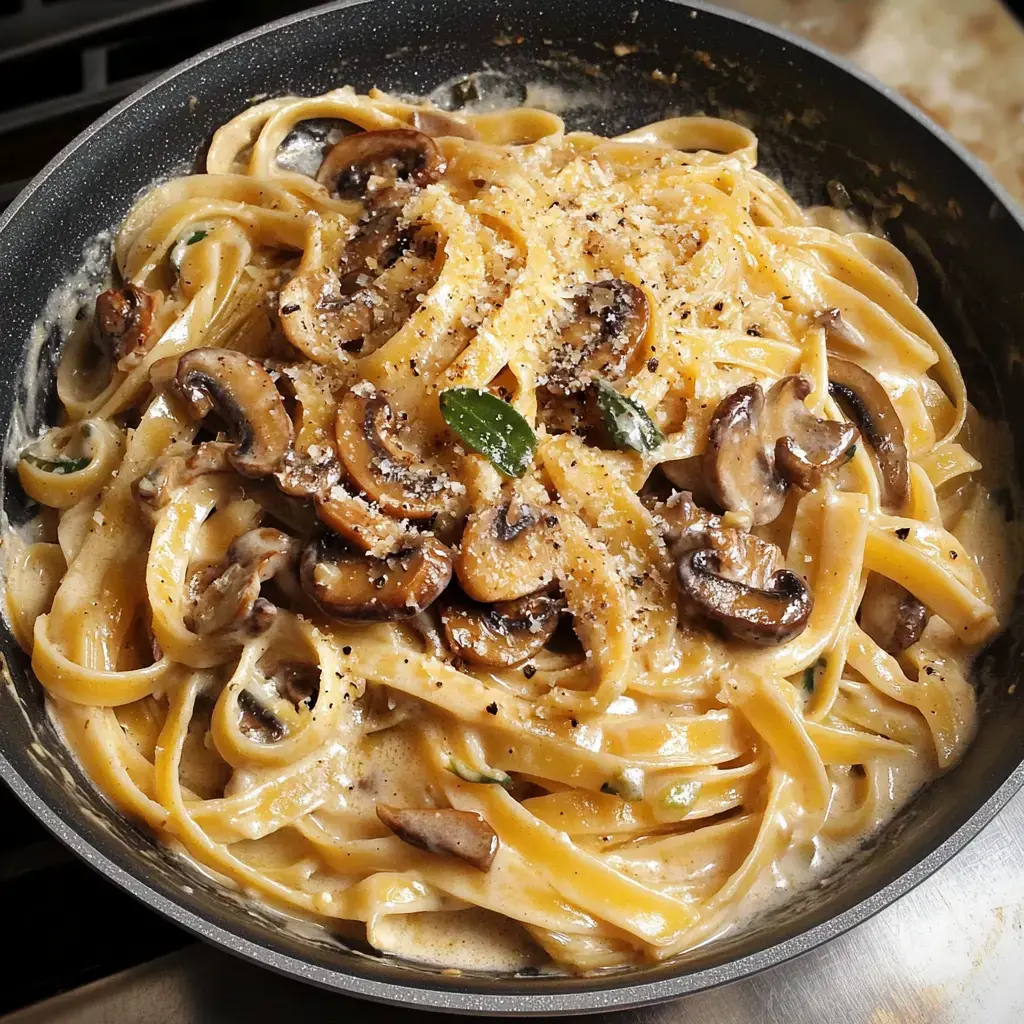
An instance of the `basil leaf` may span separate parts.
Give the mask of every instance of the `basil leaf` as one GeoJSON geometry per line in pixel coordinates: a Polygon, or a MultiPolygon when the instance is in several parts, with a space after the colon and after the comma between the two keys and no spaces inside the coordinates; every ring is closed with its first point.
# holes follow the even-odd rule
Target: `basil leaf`
{"type": "Polygon", "coordinates": [[[488,391],[465,387],[457,387],[442,392],[439,398],[441,413],[446,423],[471,449],[487,457],[505,477],[521,477],[532,462],[536,449],[536,436],[526,420],[510,405],[488,391]]]}
{"type": "Polygon", "coordinates": [[[483,784],[498,784],[509,790],[512,786],[512,779],[508,774],[499,769],[487,768],[483,770],[474,769],[455,757],[449,756],[446,768],[458,777],[470,783],[483,784]]]}
{"type": "Polygon", "coordinates": [[[60,458],[51,460],[42,458],[28,453],[22,454],[22,459],[29,464],[44,471],[60,475],[66,475],[78,472],[87,467],[91,461],[89,457],[73,458],[60,458]]]}
{"type": "Polygon", "coordinates": [[[197,230],[186,240],[186,245],[192,245],[206,238],[209,233],[205,230],[197,230]]]}
{"type": "Polygon", "coordinates": [[[603,418],[605,427],[614,445],[620,450],[631,450],[643,453],[653,451],[664,443],[665,437],[652,420],[643,406],[619,392],[605,381],[596,381],[593,386],[597,405],[603,418]]]}

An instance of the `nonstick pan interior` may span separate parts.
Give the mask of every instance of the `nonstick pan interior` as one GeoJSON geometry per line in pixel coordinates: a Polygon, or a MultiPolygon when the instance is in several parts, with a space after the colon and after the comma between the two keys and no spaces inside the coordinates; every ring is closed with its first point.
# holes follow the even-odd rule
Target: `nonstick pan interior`
{"type": "MultiPolygon", "coordinates": [[[[421,95],[474,70],[500,71],[509,90],[560,99],[569,126],[611,134],[677,113],[706,113],[741,119],[759,134],[762,166],[805,203],[827,202],[827,182],[841,181],[859,209],[909,254],[922,280],[922,304],[954,347],[975,402],[987,415],[1005,416],[1024,451],[1024,407],[1011,399],[1024,385],[1016,340],[1024,319],[1019,269],[1024,263],[1024,229],[993,184],[908,108],[822,54],[742,18],[668,0],[580,2],[570,0],[373,0],[302,15],[204,54],[131,99],[69,146],[16,201],[0,224],[0,307],[4,312],[0,361],[5,429],[17,407],[35,428],[51,413],[52,356],[61,343],[60,329],[51,329],[28,377],[43,380],[43,401],[27,403],[23,351],[52,287],[80,268],[86,241],[118,224],[135,197],[154,179],[192,169],[214,129],[257,97],[291,92],[315,93],[343,84],[421,95]]],[[[216,943],[285,973],[375,999],[467,1012],[582,1012],[641,1004],[728,981],[796,955],[877,911],[936,868],[988,820],[1024,779],[1024,703],[1010,691],[1020,672],[1024,625],[1016,615],[1007,632],[979,661],[982,716],[980,733],[959,768],[928,787],[896,821],[821,887],[764,916],[751,928],[669,964],[587,978],[451,976],[284,927],[275,915],[218,886],[117,814],[97,795],[53,732],[26,657],[5,631],[0,636],[10,682],[0,692],[0,771],[33,812],[93,865],[158,910],[216,943]]],[[[3,506],[13,522],[26,518],[25,499],[8,472],[3,506]]]]}

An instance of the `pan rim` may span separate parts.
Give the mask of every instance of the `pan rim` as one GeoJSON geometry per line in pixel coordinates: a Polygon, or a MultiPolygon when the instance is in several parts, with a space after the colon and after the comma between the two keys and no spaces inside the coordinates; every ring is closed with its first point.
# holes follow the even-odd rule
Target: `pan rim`
{"type": "MultiPolygon", "coordinates": [[[[1024,785],[1024,762],[1018,764],[991,796],[971,816],[921,860],[873,894],[839,914],[792,937],[718,965],[690,971],[683,965],[671,977],[630,983],[627,972],[603,983],[566,976],[561,991],[529,992],[530,980],[524,979],[522,992],[488,992],[468,990],[467,980],[427,974],[404,981],[387,981],[368,976],[355,963],[329,969],[279,952],[216,924],[182,904],[189,895],[179,891],[175,900],[119,864],[81,834],[71,822],[38,795],[0,751],[0,775],[25,807],[60,841],[108,879],[173,922],[221,949],[283,974],[331,990],[381,1003],[464,1014],[515,1015],[579,1014],[638,1008],[745,978],[798,957],[866,921],[918,885],[965,847],[1024,785]]],[[[847,60],[793,34],[742,13],[724,10],[701,0],[655,0],[701,14],[736,22],[825,61],[878,93],[931,134],[978,178],[1011,221],[1024,233],[1024,217],[986,166],[905,98],[847,60]]],[[[117,104],[74,138],[27,184],[0,218],[0,236],[20,210],[83,145],[142,99],[158,92],[175,79],[246,43],[344,8],[370,5],[377,0],[338,0],[281,18],[220,43],[171,68],[117,104]]]]}

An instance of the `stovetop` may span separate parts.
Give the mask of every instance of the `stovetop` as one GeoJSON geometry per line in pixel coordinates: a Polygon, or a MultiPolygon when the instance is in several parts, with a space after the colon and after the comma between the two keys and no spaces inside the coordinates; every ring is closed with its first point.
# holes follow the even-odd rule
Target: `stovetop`
{"type": "MultiPolygon", "coordinates": [[[[148,1021],[260,1024],[288,1013],[297,1021],[366,1010],[366,1005],[312,991],[209,949],[111,884],[63,849],[0,783],[0,901],[5,935],[0,1010],[4,1022],[75,1024],[148,1021]]],[[[992,1024],[1024,1021],[1024,987],[1019,966],[1024,956],[1024,797],[1021,793],[969,849],[912,894],[858,930],[795,962],[728,988],[641,1013],[615,1016],[632,1024],[764,1021],[768,1024],[956,1024],[984,1020],[992,1024]]],[[[221,40],[315,3],[287,0],[0,0],[0,212],[55,153],[104,111],[164,69],[221,40]]],[[[755,14],[774,14],[778,2],[729,2],[755,14]]],[[[414,1011],[373,1009],[375,1017],[409,1020],[414,1011]]],[[[847,0],[833,0],[837,8],[856,6],[847,0]]]]}

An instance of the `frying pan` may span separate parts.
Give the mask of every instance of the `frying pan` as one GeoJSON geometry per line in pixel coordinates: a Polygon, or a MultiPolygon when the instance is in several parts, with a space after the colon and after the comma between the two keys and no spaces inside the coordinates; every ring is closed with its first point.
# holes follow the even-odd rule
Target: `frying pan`
{"type": "MultiPolygon", "coordinates": [[[[530,82],[557,88],[569,126],[611,134],[677,113],[702,112],[741,119],[759,134],[762,165],[803,203],[821,203],[845,190],[856,209],[910,256],[921,279],[922,304],[957,351],[973,400],[985,414],[1007,419],[1024,453],[1024,404],[1011,398],[1024,390],[1017,338],[1024,321],[1024,227],[1004,194],[962,150],[902,101],[846,64],[773,28],[698,4],[629,0],[372,0],[329,5],[242,36],[182,64],[120,105],[77,138],[42,171],[0,220],[0,384],[4,429],[23,419],[31,431],[53,416],[52,371],[62,329],[52,325],[26,366],[26,342],[52,288],[81,267],[87,241],[118,223],[141,191],[155,179],[194,168],[214,129],[257,97],[291,92],[316,93],[344,84],[420,95],[482,68],[515,92],[530,82]]],[[[433,1009],[486,1014],[580,1013],[642,1005],[725,983],[789,959],[863,921],[926,877],[977,834],[1024,781],[1024,703],[1013,685],[1020,675],[1024,630],[1019,603],[1005,634],[980,657],[976,673],[982,712],[979,734],[960,766],[922,791],[895,821],[824,883],[760,918],[748,929],[665,964],[583,978],[465,973],[456,977],[282,925],[273,913],[220,886],[113,810],[97,795],[52,728],[27,659],[4,629],[0,635],[8,685],[0,687],[0,774],[39,819],[92,866],[161,913],[215,944],[286,974],[367,998],[433,1009]]],[[[27,517],[26,501],[8,467],[4,482],[3,509],[15,524],[27,517]]],[[[91,296],[99,289],[96,275],[81,289],[91,296]]]]}

